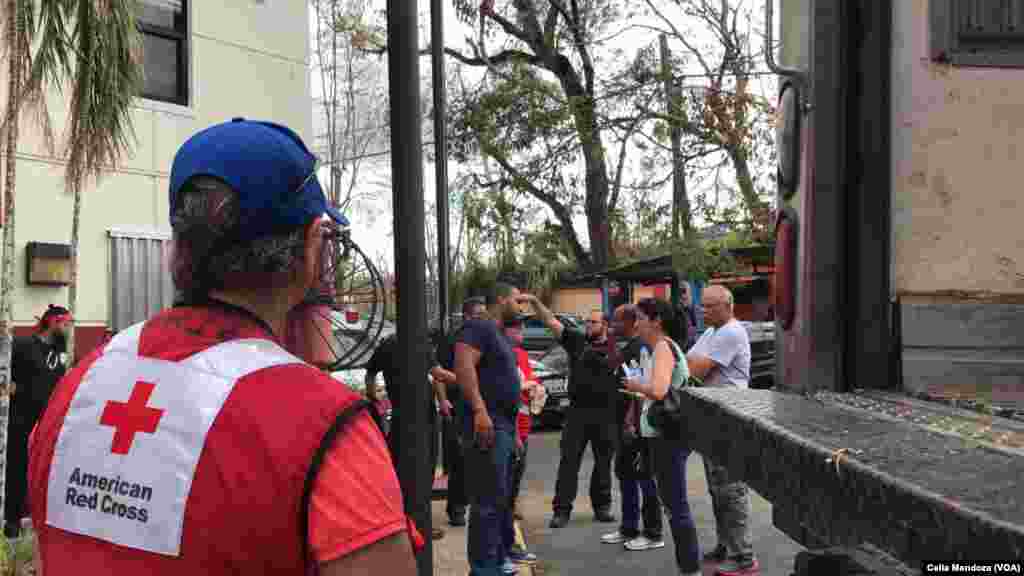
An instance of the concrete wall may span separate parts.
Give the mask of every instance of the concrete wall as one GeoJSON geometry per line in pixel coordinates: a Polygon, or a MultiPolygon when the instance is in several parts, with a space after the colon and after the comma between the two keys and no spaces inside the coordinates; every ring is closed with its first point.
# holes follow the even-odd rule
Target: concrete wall
{"type": "MultiPolygon", "coordinates": [[[[115,171],[84,191],[81,221],[78,304],[75,311],[79,325],[103,326],[110,321],[110,242],[107,233],[110,228],[168,229],[167,191],[169,171],[175,151],[186,138],[203,127],[239,116],[271,120],[293,127],[307,142],[312,138],[312,110],[308,69],[309,24],[307,3],[298,1],[255,3],[250,0],[204,1],[189,2],[190,42],[190,105],[178,106],[140,99],[132,115],[138,140],[132,152],[115,171]]],[[[14,314],[16,323],[28,324],[50,303],[67,303],[67,289],[35,287],[26,285],[25,244],[31,241],[69,243],[73,200],[64,190],[60,150],[50,151],[43,143],[40,131],[24,119],[18,145],[16,224],[17,277],[14,314]]],[[[60,137],[66,124],[66,102],[55,93],[48,98],[56,136],[60,137]]],[[[0,71],[0,102],[6,103],[6,71],[0,71]]]]}
{"type": "Polygon", "coordinates": [[[893,223],[893,294],[899,298],[903,390],[938,397],[972,398],[1021,409],[1024,374],[1024,231],[1020,183],[1022,174],[1018,149],[1024,135],[1024,69],[963,67],[934,63],[929,58],[929,1],[905,0],[893,3],[893,223]]]}
{"type": "Polygon", "coordinates": [[[894,292],[899,295],[954,291],[970,294],[1024,295],[1024,204],[1021,200],[1022,171],[1018,147],[1024,154],[1024,69],[955,67],[928,60],[929,0],[901,0],[893,3],[893,224],[894,292]]]}

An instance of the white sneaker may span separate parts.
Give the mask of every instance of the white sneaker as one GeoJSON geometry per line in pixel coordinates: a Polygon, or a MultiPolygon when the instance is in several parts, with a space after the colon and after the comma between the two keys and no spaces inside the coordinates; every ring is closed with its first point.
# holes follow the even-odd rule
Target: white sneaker
{"type": "Polygon", "coordinates": [[[653,540],[642,535],[625,542],[625,548],[632,551],[642,551],[656,549],[665,547],[665,543],[663,539],[659,540],[653,540]]]}
{"type": "Polygon", "coordinates": [[[607,544],[621,544],[625,542],[629,539],[619,531],[616,531],[611,533],[606,534],[601,537],[601,542],[607,544]]]}

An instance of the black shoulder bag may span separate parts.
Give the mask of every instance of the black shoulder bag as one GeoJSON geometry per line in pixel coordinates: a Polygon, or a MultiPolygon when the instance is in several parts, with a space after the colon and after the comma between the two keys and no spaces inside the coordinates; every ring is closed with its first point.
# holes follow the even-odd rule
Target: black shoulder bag
{"type": "MultiPolygon", "coordinates": [[[[648,409],[648,422],[666,438],[679,440],[690,437],[686,420],[682,412],[683,403],[687,401],[684,390],[691,385],[694,379],[688,379],[681,388],[674,386],[675,382],[671,382],[665,396],[660,400],[654,401],[648,409]]],[[[677,363],[685,362],[685,358],[681,356],[675,343],[669,340],[669,346],[677,363]]]]}

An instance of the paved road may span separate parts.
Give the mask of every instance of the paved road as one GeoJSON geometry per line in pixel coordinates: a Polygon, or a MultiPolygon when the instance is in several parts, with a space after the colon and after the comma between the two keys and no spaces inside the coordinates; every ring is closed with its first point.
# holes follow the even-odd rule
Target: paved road
{"type": "MultiPolygon", "coordinates": [[[[617,528],[617,524],[594,523],[588,495],[589,477],[594,462],[588,449],[580,474],[580,490],[570,524],[565,528],[554,530],[548,528],[558,460],[560,435],[558,431],[542,431],[532,435],[523,490],[524,532],[530,548],[541,558],[535,574],[542,576],[582,576],[676,574],[673,548],[667,522],[665,526],[667,546],[656,551],[630,552],[620,547],[600,543],[600,536],[617,528]]],[[[794,554],[803,549],[771,525],[771,505],[756,495],[753,502],[752,535],[764,576],[788,576],[792,573],[794,554]]],[[[688,461],[688,482],[689,502],[697,523],[698,533],[702,546],[712,546],[715,541],[713,516],[700,456],[695,454],[688,461]]],[[[620,498],[616,487],[613,506],[619,516],[620,498]]]]}

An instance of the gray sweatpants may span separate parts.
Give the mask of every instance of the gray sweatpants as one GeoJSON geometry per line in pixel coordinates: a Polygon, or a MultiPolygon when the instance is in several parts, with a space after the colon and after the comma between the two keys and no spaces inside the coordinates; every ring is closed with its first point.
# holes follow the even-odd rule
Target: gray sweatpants
{"type": "Polygon", "coordinates": [[[731,481],[726,468],[715,464],[708,458],[702,455],[716,522],[718,544],[725,547],[730,559],[753,556],[750,528],[751,505],[748,486],[744,483],[731,481]]]}

